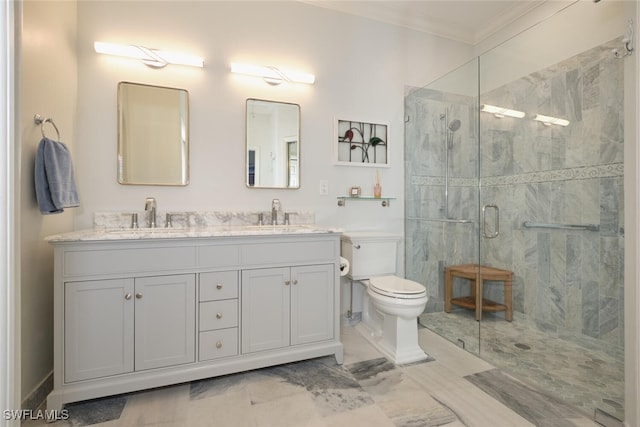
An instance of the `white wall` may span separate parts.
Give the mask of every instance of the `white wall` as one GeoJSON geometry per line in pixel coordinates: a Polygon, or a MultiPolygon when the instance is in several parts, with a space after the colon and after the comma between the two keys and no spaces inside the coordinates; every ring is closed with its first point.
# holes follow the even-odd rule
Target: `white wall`
{"type": "MultiPolygon", "coordinates": [[[[596,3],[589,1],[579,1],[567,8],[568,2],[548,2],[514,24],[510,28],[499,33],[474,48],[480,58],[480,92],[484,94],[515,80],[553,65],[578,54],[621,36],[627,28],[624,13],[625,5],[632,2],[615,1],[596,3]],[[567,22],[579,22],[579,25],[572,26],[571,31],[566,31],[567,22]]],[[[429,85],[429,88],[466,96],[478,96],[478,83],[474,78],[477,73],[477,66],[475,62],[468,66],[465,72],[449,73],[441,79],[429,85]]]]}
{"type": "Polygon", "coordinates": [[[514,80],[548,67],[623,35],[626,29],[623,1],[606,1],[598,3],[591,1],[580,1],[567,8],[557,12],[540,23],[534,25],[526,31],[492,49],[482,55],[481,84],[483,94],[514,80]],[[571,27],[571,31],[566,31],[568,22],[580,23],[571,27]]]}
{"type": "MultiPolygon", "coordinates": [[[[61,139],[74,154],[74,136],[76,104],[76,62],[75,43],[76,11],[75,2],[24,1],[23,8],[21,51],[22,55],[21,112],[20,208],[21,322],[22,398],[29,396],[52,371],[53,333],[52,325],[53,317],[53,249],[42,239],[48,235],[73,230],[73,210],[68,210],[61,214],[42,216],[36,204],[33,175],[35,154],[38,143],[42,137],[40,127],[34,123],[33,116],[37,113],[53,119],[61,134],[61,139]]],[[[48,124],[45,128],[47,136],[56,138],[55,130],[48,124]]]]}
{"type": "Polygon", "coordinates": [[[79,2],[78,25],[79,83],[76,164],[81,203],[75,223],[77,229],[90,227],[94,211],[142,209],[145,196],[156,196],[159,210],[269,209],[272,198],[279,198],[284,209],[310,209],[316,211],[316,223],[353,228],[403,229],[403,101],[405,84],[422,85],[469,57],[469,46],[400,28],[296,2],[79,2]],[[123,186],[116,183],[116,85],[121,80],[185,88],[190,92],[191,130],[191,179],[188,187],[162,187],[123,186]],[[247,189],[244,177],[244,101],[250,97],[296,103],[301,105],[301,188],[297,190],[247,189]],[[376,203],[354,203],[338,208],[336,196],[345,194],[349,186],[361,185],[364,193],[372,194],[375,176],[374,169],[332,165],[333,117],[380,122],[390,124],[391,168],[381,170],[383,195],[397,197],[388,209],[376,203]],[[146,46],[188,52],[205,57],[205,69],[173,67],[155,70],[138,63],[95,54],[91,46],[95,40],[146,46]],[[271,65],[311,72],[318,76],[313,86],[269,86],[259,79],[239,77],[228,72],[231,61],[271,65]],[[329,180],[330,196],[319,196],[319,180],[329,180]]]}

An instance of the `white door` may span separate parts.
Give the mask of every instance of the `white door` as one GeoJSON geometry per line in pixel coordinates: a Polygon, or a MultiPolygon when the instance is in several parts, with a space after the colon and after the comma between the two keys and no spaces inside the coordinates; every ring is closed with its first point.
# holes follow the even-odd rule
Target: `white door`
{"type": "Polygon", "coordinates": [[[195,275],[191,274],[139,278],[135,279],[135,371],[195,362],[195,335],[196,331],[195,318],[195,275]]]}
{"type": "Polygon", "coordinates": [[[322,265],[295,267],[291,269],[291,345],[303,344],[332,339],[334,328],[333,318],[334,310],[334,265],[322,265]]]}
{"type": "Polygon", "coordinates": [[[241,350],[243,354],[289,346],[290,320],[290,268],[267,268],[269,269],[242,270],[242,279],[241,302],[242,308],[241,339],[242,345],[241,350]]]}
{"type": "Polygon", "coordinates": [[[71,382],[125,373],[133,371],[134,318],[133,279],[112,279],[65,283],[65,296],[64,341],[65,354],[64,367],[64,382],[71,382]]]}

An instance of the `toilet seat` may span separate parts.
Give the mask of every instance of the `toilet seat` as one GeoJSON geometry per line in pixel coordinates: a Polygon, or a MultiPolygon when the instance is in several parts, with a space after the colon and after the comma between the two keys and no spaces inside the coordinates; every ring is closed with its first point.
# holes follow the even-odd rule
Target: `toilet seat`
{"type": "Polygon", "coordinates": [[[392,275],[388,276],[373,277],[369,279],[369,287],[371,291],[381,295],[397,298],[410,299],[416,299],[424,297],[426,294],[426,288],[422,285],[416,282],[398,277],[398,276],[392,275]]]}

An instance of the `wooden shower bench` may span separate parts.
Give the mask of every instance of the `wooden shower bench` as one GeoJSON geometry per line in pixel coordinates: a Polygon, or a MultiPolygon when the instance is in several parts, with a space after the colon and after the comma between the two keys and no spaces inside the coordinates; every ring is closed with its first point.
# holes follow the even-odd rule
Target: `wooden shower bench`
{"type": "Polygon", "coordinates": [[[445,267],[445,312],[450,313],[452,304],[469,309],[475,309],[476,315],[476,320],[481,320],[482,315],[482,311],[496,312],[501,311],[505,311],[505,320],[509,321],[513,321],[512,296],[512,287],[513,273],[512,271],[474,264],[464,264],[445,267]],[[483,298],[483,289],[485,281],[502,281],[504,285],[504,305],[488,299],[483,298]],[[470,296],[453,298],[453,277],[457,277],[470,280],[470,296]]]}

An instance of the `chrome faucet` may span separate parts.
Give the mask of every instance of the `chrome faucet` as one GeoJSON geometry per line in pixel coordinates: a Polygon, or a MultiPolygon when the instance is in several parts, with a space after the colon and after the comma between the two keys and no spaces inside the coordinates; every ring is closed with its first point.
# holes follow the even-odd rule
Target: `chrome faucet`
{"type": "Polygon", "coordinates": [[[277,225],[278,217],[278,212],[280,211],[281,207],[280,200],[278,199],[273,199],[272,202],[272,225],[277,225]]]}
{"type": "Polygon", "coordinates": [[[149,218],[148,223],[150,228],[155,228],[156,226],[156,208],[157,206],[156,199],[152,197],[148,197],[145,201],[145,211],[149,211],[149,218]]]}

